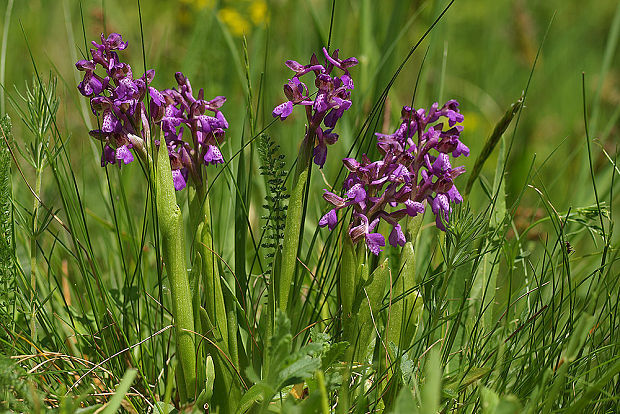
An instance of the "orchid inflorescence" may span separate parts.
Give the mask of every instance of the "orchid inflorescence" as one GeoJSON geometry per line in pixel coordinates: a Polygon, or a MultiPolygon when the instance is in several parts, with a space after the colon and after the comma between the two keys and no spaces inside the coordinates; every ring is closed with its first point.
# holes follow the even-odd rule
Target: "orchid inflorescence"
{"type": "Polygon", "coordinates": [[[121,34],[113,33],[106,38],[101,34],[101,44],[91,42],[96,48],[89,50],[93,59],[77,61],[76,66],[78,70],[85,72],[83,80],[78,86],[80,93],[89,98],[93,114],[102,116],[100,128],[90,131],[90,135],[104,142],[101,164],[128,164],[134,160],[131,148],[141,157],[146,157],[144,139],[150,139],[151,122],[161,127],[169,154],[175,190],[182,190],[185,186],[190,175],[199,184],[201,177],[199,166],[203,163],[207,165],[221,163],[223,159],[219,147],[224,138],[228,123],[219,109],[227,99],[221,95],[211,100],[204,100],[204,91],[200,89],[198,97],[194,97],[189,80],[180,72],[174,74],[179,88],[160,91],[150,86],[155,74],[154,70],[148,70],[142,77],[135,79],[130,64],[121,62],[117,52],[127,48],[128,42],[123,42],[121,34]],[[143,101],[148,90],[150,107],[148,112],[143,101]],[[98,65],[106,72],[104,77],[95,72],[98,65]],[[190,131],[183,136],[185,126],[190,131]],[[212,116],[206,115],[207,111],[213,112],[212,116]]]}
{"type": "Polygon", "coordinates": [[[176,72],[175,76],[180,90],[168,89],[160,92],[150,87],[151,103],[151,115],[155,123],[161,126],[169,152],[175,188],[177,190],[184,188],[189,174],[196,180],[200,180],[199,166],[203,163],[207,165],[224,163],[219,147],[225,136],[225,130],[229,126],[223,114],[219,109],[226,101],[225,96],[218,96],[211,100],[204,100],[204,90],[200,88],[197,99],[194,97],[189,79],[180,72],[176,72]],[[181,125],[185,125],[190,130],[187,138],[183,139],[184,129],[181,125]],[[206,115],[206,111],[212,112],[213,116],[206,115]]]}
{"type": "Polygon", "coordinates": [[[337,49],[330,55],[326,48],[322,48],[326,63],[320,64],[316,54],[313,54],[308,65],[304,65],[292,60],[286,61],[286,66],[296,73],[284,86],[284,92],[288,100],[274,108],[272,115],[284,120],[292,113],[294,105],[302,105],[306,107],[307,127],[306,139],[315,137],[318,141],[313,150],[314,163],[322,168],[325,163],[327,155],[327,145],[333,145],[338,139],[338,134],[333,132],[334,127],[345,111],[351,107],[350,95],[355,86],[347,68],[358,65],[358,60],[354,57],[341,60],[338,56],[339,50],[337,49]],[[318,89],[313,99],[309,94],[309,88],[298,78],[312,71],[315,76],[315,85],[318,89]],[[344,72],[341,76],[332,76],[332,72],[335,67],[344,72]]]}
{"type": "Polygon", "coordinates": [[[334,207],[318,221],[321,227],[328,226],[330,230],[334,229],[338,221],[336,211],[349,206],[354,207],[348,233],[354,243],[364,240],[372,254],[378,255],[385,244],[384,235],[375,231],[381,219],[393,226],[388,240],[392,246],[404,246],[406,239],[399,221],[406,216],[413,217],[424,212],[426,203],[430,203],[438,229],[445,230],[444,222],[448,221],[451,210],[450,203],[460,203],[463,199],[452,181],[466,170],[462,167],[452,168],[449,153],[455,158],[461,155],[469,156],[469,150],[459,139],[462,128],[463,115],[459,113],[457,100],[449,100],[441,109],[436,102],[428,112],[424,109],[416,110],[405,105],[402,110],[402,122],[396,132],[388,135],[377,133],[377,145],[383,156],[381,160],[373,162],[364,154],[361,162],[351,158],[345,158],[343,162],[349,173],[343,184],[346,196],[342,197],[326,190],[322,197],[334,207]],[[444,122],[436,122],[445,117],[448,125],[444,131],[444,122]]]}

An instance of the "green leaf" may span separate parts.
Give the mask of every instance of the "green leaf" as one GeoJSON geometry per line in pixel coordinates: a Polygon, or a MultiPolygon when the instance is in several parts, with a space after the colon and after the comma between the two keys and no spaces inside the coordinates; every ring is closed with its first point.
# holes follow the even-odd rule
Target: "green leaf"
{"type": "Polygon", "coordinates": [[[114,394],[102,412],[102,414],[113,414],[118,411],[125,396],[129,390],[133,382],[137,375],[138,371],[135,369],[128,369],[125,373],[114,394]]]}
{"type": "Polygon", "coordinates": [[[425,413],[436,413],[439,409],[443,368],[441,364],[441,358],[439,349],[436,347],[429,351],[428,357],[425,366],[425,383],[422,389],[422,400],[420,412],[425,413]]]}
{"type": "Polygon", "coordinates": [[[11,157],[7,143],[10,144],[11,121],[8,115],[0,119],[0,321],[6,326],[11,326],[12,322],[12,318],[9,312],[14,301],[15,285],[14,265],[13,260],[15,252],[15,247],[13,244],[13,218],[11,178],[11,157]]]}
{"type": "Polygon", "coordinates": [[[518,414],[522,412],[522,408],[518,399],[512,395],[501,397],[491,389],[481,386],[480,391],[482,399],[482,414],[518,414]]]}
{"type": "Polygon", "coordinates": [[[397,398],[395,402],[394,409],[391,414],[415,414],[419,412],[419,410],[416,404],[413,396],[410,390],[407,386],[404,386],[399,393],[397,398]]]}
{"type": "Polygon", "coordinates": [[[175,407],[169,403],[166,403],[162,401],[157,401],[155,404],[155,408],[154,413],[157,414],[169,414],[177,412],[175,407]]]}
{"type": "Polygon", "coordinates": [[[475,368],[475,367],[468,370],[467,373],[458,376],[458,378],[450,381],[444,386],[444,392],[447,388],[453,392],[460,392],[485,376],[492,370],[484,367],[480,368],[475,368]]]}
{"type": "MultiPolygon", "coordinates": [[[[293,351],[292,336],[290,332],[290,321],[284,312],[277,310],[274,333],[269,342],[267,371],[259,381],[242,397],[238,412],[243,412],[251,407],[255,402],[263,401],[263,408],[279,392],[285,387],[289,385],[302,382],[312,377],[315,371],[319,369],[321,365],[320,355],[324,349],[326,337],[319,335],[319,343],[310,343],[303,346],[298,351],[293,351]]],[[[251,375],[256,381],[256,373],[251,375]]]]}
{"type": "Polygon", "coordinates": [[[237,410],[237,413],[243,413],[250,409],[254,403],[260,402],[264,400],[266,395],[271,395],[275,393],[273,389],[269,387],[263,382],[259,382],[250,388],[242,397],[237,410]]]}
{"type": "Polygon", "coordinates": [[[321,365],[320,359],[310,357],[306,356],[283,368],[279,373],[278,377],[280,384],[280,388],[297,383],[301,382],[306,378],[311,377],[315,371],[319,369],[321,365]]]}
{"type": "Polygon", "coordinates": [[[349,346],[349,343],[345,341],[341,342],[338,342],[329,346],[329,348],[325,351],[323,351],[321,358],[321,369],[324,371],[331,367],[334,364],[343,356],[346,350],[349,346]]]}
{"type": "Polygon", "coordinates": [[[100,404],[90,406],[81,408],[77,408],[74,412],[74,414],[93,414],[97,412],[101,409],[102,405],[100,404]]]}
{"type": "Polygon", "coordinates": [[[572,333],[565,351],[564,358],[569,363],[574,361],[581,349],[594,324],[595,318],[593,315],[584,314],[580,317],[576,329],[572,333]]]}
{"type": "Polygon", "coordinates": [[[617,360],[615,364],[603,375],[599,377],[599,379],[586,390],[578,401],[567,410],[567,413],[572,414],[582,413],[586,406],[591,403],[594,399],[601,391],[620,371],[620,360],[617,360]]]}

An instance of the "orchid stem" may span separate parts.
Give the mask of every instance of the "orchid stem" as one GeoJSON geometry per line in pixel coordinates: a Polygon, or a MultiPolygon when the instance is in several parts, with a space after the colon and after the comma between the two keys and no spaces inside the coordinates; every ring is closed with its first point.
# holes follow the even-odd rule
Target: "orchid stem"
{"type": "Polygon", "coordinates": [[[160,147],[154,173],[155,177],[157,216],[162,239],[163,259],[168,277],[172,296],[172,311],[175,322],[176,334],[177,355],[180,362],[177,368],[181,373],[182,382],[178,388],[187,392],[187,398],[192,399],[196,388],[196,354],[193,336],[194,328],[194,316],[191,293],[185,258],[185,237],[181,210],[177,204],[167,148],[160,147]]]}
{"type": "Polygon", "coordinates": [[[309,172],[315,136],[314,129],[310,127],[302,144],[298,158],[295,174],[293,177],[293,188],[289,201],[287,212],[282,249],[282,259],[280,275],[278,282],[278,308],[286,313],[288,306],[289,295],[291,286],[295,272],[299,244],[302,239],[301,229],[304,206],[303,199],[309,172]]]}
{"type": "Polygon", "coordinates": [[[195,186],[195,190],[190,196],[190,213],[193,217],[192,224],[192,228],[196,228],[195,248],[202,258],[202,275],[206,297],[205,308],[210,319],[215,325],[217,332],[216,337],[226,343],[228,340],[227,319],[220,277],[215,255],[213,251],[213,231],[211,221],[210,203],[208,194],[206,192],[206,184],[195,186]]]}
{"type": "MultiPolygon", "coordinates": [[[[206,297],[205,306],[205,319],[212,322],[202,326],[203,332],[213,339],[214,347],[209,347],[214,363],[216,372],[213,399],[214,405],[219,407],[219,413],[231,413],[235,411],[237,403],[240,397],[240,389],[233,372],[233,366],[237,364],[236,332],[229,332],[228,325],[229,314],[226,309],[222,288],[222,284],[213,244],[213,229],[211,221],[210,203],[207,190],[206,177],[203,177],[203,184],[195,186],[194,190],[190,194],[190,211],[192,227],[196,229],[195,249],[202,259],[202,278],[206,297]]],[[[233,306],[229,312],[236,312],[233,306]]]]}

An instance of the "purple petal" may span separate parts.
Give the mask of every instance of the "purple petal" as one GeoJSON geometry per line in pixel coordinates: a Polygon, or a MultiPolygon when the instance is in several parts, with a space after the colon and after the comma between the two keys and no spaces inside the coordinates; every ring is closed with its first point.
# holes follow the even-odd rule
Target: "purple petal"
{"type": "Polygon", "coordinates": [[[116,160],[122,161],[125,165],[133,161],[134,159],[133,155],[129,149],[126,145],[122,145],[116,149],[116,153],[115,156],[116,160]]]}
{"type": "Polygon", "coordinates": [[[320,113],[327,111],[328,108],[329,110],[329,107],[325,99],[325,95],[321,93],[316,96],[313,107],[315,111],[319,112],[320,113]]]}
{"type": "Polygon", "coordinates": [[[425,207],[423,203],[417,202],[410,200],[406,200],[404,203],[406,207],[407,214],[412,217],[414,217],[420,214],[424,213],[425,207]]]}
{"type": "Polygon", "coordinates": [[[117,129],[118,121],[114,116],[113,112],[110,110],[105,110],[103,114],[103,117],[101,126],[101,130],[104,132],[108,133],[117,132],[116,129],[117,129]]]}
{"type": "Polygon", "coordinates": [[[320,227],[324,227],[327,225],[330,231],[334,229],[337,223],[337,219],[336,210],[332,209],[321,218],[318,223],[320,227]]]}
{"type": "Polygon", "coordinates": [[[448,196],[449,200],[455,203],[460,203],[464,200],[463,199],[457,188],[453,185],[449,191],[445,194],[448,196]]]}
{"type": "Polygon", "coordinates": [[[366,192],[362,184],[354,184],[349,190],[346,194],[347,194],[348,198],[354,200],[355,204],[365,200],[366,198],[366,192]]]}
{"type": "Polygon", "coordinates": [[[159,107],[164,105],[165,103],[165,99],[163,95],[156,89],[152,87],[149,87],[149,94],[151,97],[154,104],[159,107]]]}
{"type": "Polygon", "coordinates": [[[282,120],[286,119],[292,112],[293,107],[293,103],[291,101],[287,101],[287,102],[281,104],[275,107],[272,113],[273,118],[274,117],[278,117],[282,120]]]}
{"type": "Polygon", "coordinates": [[[431,205],[432,210],[434,214],[438,215],[438,213],[442,211],[445,212],[449,212],[450,210],[449,202],[448,197],[444,194],[437,194],[435,198],[432,200],[431,205]]]}
{"type": "Polygon", "coordinates": [[[443,173],[443,172],[451,169],[451,166],[448,155],[443,153],[440,153],[435,161],[432,166],[432,173],[438,176],[443,173]]]}
{"type": "Polygon", "coordinates": [[[389,239],[390,244],[395,247],[398,245],[402,247],[403,246],[405,245],[406,241],[404,233],[402,231],[400,224],[396,224],[393,228],[390,234],[389,239]]]}
{"type": "Polygon", "coordinates": [[[224,96],[217,96],[210,101],[206,101],[205,103],[207,107],[207,109],[214,111],[218,109],[223,106],[223,105],[226,101],[226,97],[224,96]]]}
{"type": "MultiPolygon", "coordinates": [[[[341,69],[342,69],[342,64],[331,56],[329,54],[326,48],[324,46],[323,49],[322,48],[325,57],[328,62],[341,69]]],[[[338,49],[333,52],[334,56],[337,56],[338,50],[338,49]]]]}
{"type": "Polygon", "coordinates": [[[380,219],[380,217],[377,217],[369,224],[368,229],[369,232],[374,230],[379,223],[380,219]]]}
{"type": "Polygon", "coordinates": [[[285,63],[286,66],[295,72],[299,73],[304,72],[305,68],[305,66],[301,64],[296,61],[292,60],[287,60],[285,63]]]}
{"type": "Polygon", "coordinates": [[[226,129],[230,126],[229,125],[226,119],[221,111],[219,111],[216,113],[216,117],[219,121],[220,123],[220,128],[226,129]]]}
{"type": "Polygon", "coordinates": [[[86,60],[79,60],[76,64],[76,68],[81,71],[94,71],[96,66],[94,61],[86,60]]]}
{"type": "Polygon", "coordinates": [[[384,236],[380,233],[371,233],[365,235],[366,243],[370,251],[375,255],[379,255],[382,249],[385,245],[385,240],[384,236]]]}
{"type": "Polygon", "coordinates": [[[101,166],[103,167],[107,164],[105,163],[111,164],[115,163],[115,152],[113,148],[106,144],[103,149],[103,151],[101,159],[101,166]]]}
{"type": "Polygon", "coordinates": [[[205,161],[207,165],[212,164],[214,165],[219,163],[223,163],[224,161],[221,153],[218,147],[217,147],[213,145],[209,145],[206,153],[204,156],[204,161],[205,161]]]}
{"type": "Polygon", "coordinates": [[[352,172],[353,172],[357,171],[361,164],[355,159],[353,158],[343,158],[343,163],[348,170],[352,172]]]}
{"type": "MultiPolygon", "coordinates": [[[[444,225],[441,219],[441,214],[438,214],[436,217],[436,226],[439,230],[444,231],[446,230],[444,225]]],[[[445,220],[447,223],[447,216],[445,216],[445,220]]]]}
{"type": "Polygon", "coordinates": [[[89,96],[93,94],[96,95],[100,94],[103,90],[103,83],[95,76],[91,72],[86,72],[83,80],[78,86],[78,90],[85,96],[89,96]]]}
{"type": "Polygon", "coordinates": [[[332,132],[332,128],[327,130],[323,132],[323,137],[326,143],[330,145],[333,145],[338,140],[339,136],[337,133],[332,132]]]}
{"type": "Polygon", "coordinates": [[[325,144],[323,143],[319,143],[314,149],[313,153],[314,157],[314,163],[320,167],[318,168],[323,168],[324,165],[326,160],[327,152],[327,148],[325,144]]]}
{"type": "Polygon", "coordinates": [[[176,191],[179,191],[186,187],[186,182],[181,171],[179,170],[172,170],[172,175],[174,187],[176,191]]]}
{"type": "Polygon", "coordinates": [[[354,57],[349,57],[351,58],[344,59],[341,63],[343,68],[346,68],[354,66],[358,64],[359,63],[357,59],[354,57]]]}
{"type": "Polygon", "coordinates": [[[342,75],[340,78],[345,88],[349,90],[353,90],[354,88],[354,84],[352,78],[348,75],[344,74],[346,75],[342,75]]]}
{"type": "Polygon", "coordinates": [[[457,157],[461,155],[469,156],[470,152],[469,148],[465,145],[459,140],[457,140],[457,145],[456,149],[452,152],[452,156],[456,158],[457,157]]]}
{"type": "Polygon", "coordinates": [[[345,206],[345,200],[337,195],[333,193],[326,190],[324,190],[323,198],[329,203],[333,205],[338,208],[341,208],[345,206]]]}
{"type": "Polygon", "coordinates": [[[343,111],[340,109],[333,109],[325,116],[324,121],[325,126],[326,126],[330,128],[334,128],[339,118],[343,115],[343,111]]]}
{"type": "Polygon", "coordinates": [[[111,33],[108,37],[104,42],[109,49],[116,50],[123,50],[127,47],[128,43],[122,41],[122,37],[120,34],[116,33],[111,33]]]}

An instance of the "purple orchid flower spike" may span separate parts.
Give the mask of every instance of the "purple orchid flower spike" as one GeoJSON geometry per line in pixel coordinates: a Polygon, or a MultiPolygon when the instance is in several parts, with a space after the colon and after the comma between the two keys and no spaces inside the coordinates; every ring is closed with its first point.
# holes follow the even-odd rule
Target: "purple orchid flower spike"
{"type": "Polygon", "coordinates": [[[132,69],[129,65],[120,61],[117,51],[123,50],[128,46],[120,34],[112,33],[106,38],[102,33],[101,44],[91,42],[96,47],[90,50],[92,60],[81,60],[76,63],[76,68],[84,73],[84,79],[78,84],[78,89],[82,95],[90,98],[91,108],[95,115],[101,115],[100,128],[90,131],[90,135],[104,142],[104,147],[102,155],[102,166],[109,164],[125,165],[130,163],[135,159],[132,153],[133,145],[130,135],[143,135],[148,127],[148,122],[144,105],[142,101],[147,91],[148,85],[154,77],[154,71],[149,71],[139,78],[134,78],[132,69]],[[101,75],[95,72],[101,66],[101,75]]]}
{"type": "Polygon", "coordinates": [[[151,111],[157,114],[156,123],[160,125],[164,133],[165,141],[169,151],[175,184],[177,190],[183,189],[189,177],[200,183],[202,179],[200,165],[215,165],[225,162],[219,147],[225,139],[225,131],[230,126],[220,109],[227,99],[222,95],[210,100],[204,100],[204,90],[200,89],[197,96],[194,96],[190,81],[183,73],[178,72],[174,75],[178,85],[178,89],[172,88],[151,94],[151,111]]]}
{"type": "MultiPolygon", "coordinates": [[[[461,155],[469,156],[469,149],[459,140],[463,116],[459,113],[457,101],[451,100],[441,107],[436,103],[428,110],[403,107],[401,124],[393,134],[377,134],[377,146],[384,159],[373,162],[364,154],[361,161],[351,158],[343,158],[343,163],[349,173],[343,184],[344,198],[326,191],[322,197],[334,207],[319,221],[319,225],[333,230],[338,223],[337,211],[351,206],[353,211],[348,233],[354,243],[364,240],[372,254],[378,255],[385,244],[384,236],[373,231],[382,219],[392,227],[388,240],[391,246],[404,246],[406,238],[399,221],[405,217],[413,217],[424,213],[426,204],[430,204],[438,229],[444,230],[452,209],[451,204],[464,201],[453,181],[464,172],[464,167],[452,167],[450,155],[455,158],[461,155]],[[448,129],[440,122],[442,118],[447,119],[448,129]]],[[[344,66],[344,62],[338,61],[337,54],[329,64],[344,66]]]]}
{"type": "Polygon", "coordinates": [[[76,68],[85,74],[78,86],[80,93],[89,98],[93,114],[101,116],[100,128],[90,131],[90,135],[104,143],[100,165],[115,164],[119,166],[131,163],[135,159],[132,150],[142,157],[146,157],[143,137],[150,137],[150,124],[157,124],[162,130],[169,155],[174,186],[177,191],[185,188],[190,177],[201,183],[200,165],[218,164],[225,162],[219,148],[225,138],[225,131],[230,126],[220,109],[227,99],[223,95],[210,100],[204,100],[204,90],[200,90],[195,98],[189,79],[180,72],[175,73],[178,88],[160,91],[150,85],[155,75],[154,70],[149,70],[139,78],[135,78],[131,66],[121,61],[117,52],[126,49],[128,45],[120,34],[112,33],[107,38],[102,34],[100,43],[92,42],[94,49],[90,50],[92,59],[77,61],[76,68]],[[148,92],[149,108],[148,114],[143,101],[148,92]],[[98,68],[101,74],[96,73],[98,68]]]}
{"type": "Polygon", "coordinates": [[[324,47],[325,64],[320,64],[316,55],[312,55],[309,65],[305,65],[293,60],[286,61],[286,66],[296,74],[284,85],[284,92],[288,100],[276,106],[272,112],[273,117],[284,120],[292,114],[294,106],[299,105],[306,106],[306,114],[308,125],[308,131],[306,139],[316,140],[313,152],[313,161],[322,169],[327,157],[327,146],[332,145],[337,141],[338,135],[332,132],[337,122],[351,106],[350,93],[354,88],[354,84],[349,72],[349,68],[358,64],[357,59],[353,57],[342,60],[338,58],[338,50],[334,51],[331,56],[324,47]],[[310,94],[308,87],[299,78],[311,72],[315,74],[316,93],[310,94]],[[334,67],[343,72],[339,77],[332,74],[334,67]]]}

